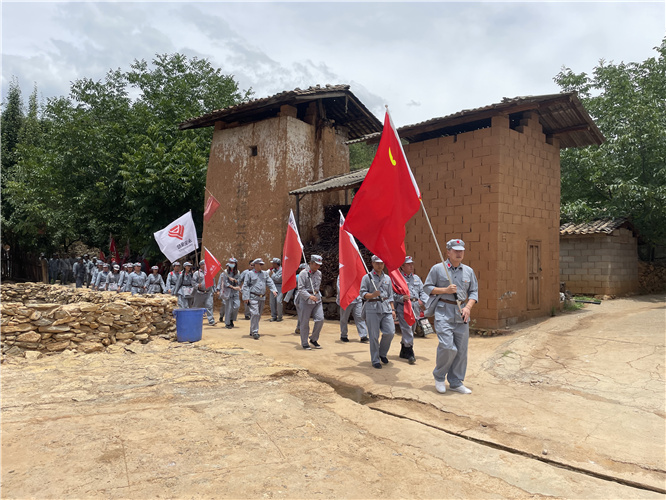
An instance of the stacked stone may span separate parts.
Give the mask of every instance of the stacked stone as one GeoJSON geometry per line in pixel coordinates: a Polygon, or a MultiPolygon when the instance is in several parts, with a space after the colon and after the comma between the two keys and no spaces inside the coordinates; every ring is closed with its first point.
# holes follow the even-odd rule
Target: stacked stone
{"type": "Polygon", "coordinates": [[[658,262],[647,262],[639,261],[639,284],[641,293],[650,294],[666,292],[666,264],[658,262]]]}
{"type": "Polygon", "coordinates": [[[146,343],[156,336],[175,339],[175,321],[171,312],[177,307],[176,299],[169,295],[155,295],[133,296],[125,293],[119,294],[112,292],[80,292],[75,289],[30,283],[32,284],[3,284],[0,293],[2,298],[0,328],[3,353],[19,354],[24,350],[35,350],[45,352],[57,352],[69,349],[85,352],[103,351],[110,344],[119,343],[130,344],[134,342],[146,343]],[[91,301],[77,301],[83,294],[88,298],[97,298],[96,303],[91,301]],[[57,298],[61,303],[39,301],[57,298]],[[41,289],[41,287],[59,289],[51,291],[41,289]]]}

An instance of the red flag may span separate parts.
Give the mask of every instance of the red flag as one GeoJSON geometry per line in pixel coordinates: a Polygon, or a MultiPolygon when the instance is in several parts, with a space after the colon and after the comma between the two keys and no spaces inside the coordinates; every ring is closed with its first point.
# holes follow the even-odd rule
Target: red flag
{"type": "Polygon", "coordinates": [[[362,260],[357,246],[353,236],[342,228],[345,221],[344,217],[340,213],[339,244],[339,267],[340,289],[340,306],[345,310],[359,294],[362,279],[366,273],[365,267],[362,260]]]}
{"type": "Polygon", "coordinates": [[[370,168],[358,192],[354,197],[344,228],[358,239],[373,253],[379,256],[385,263],[388,270],[396,269],[404,263],[405,255],[404,241],[405,237],[405,224],[419,209],[421,195],[406,158],[400,140],[387,110],[382,134],[378,149],[370,168]]]}
{"type": "Polygon", "coordinates": [[[303,245],[300,238],[293,213],[291,210],[283,249],[283,272],[282,293],[286,293],[296,287],[296,273],[300,263],[303,250],[303,245]]]}
{"type": "MultiPolygon", "coordinates": [[[[409,287],[399,269],[394,269],[389,273],[392,283],[394,292],[400,295],[410,295],[409,287]]],[[[411,305],[411,301],[405,301],[403,309],[404,313],[404,318],[408,325],[412,326],[416,321],[413,309],[411,305]]]]}
{"type": "Polygon", "coordinates": [[[209,221],[215,212],[220,206],[220,204],[216,198],[212,195],[210,195],[206,203],[203,217],[205,222],[209,221]]]}
{"type": "Polygon", "coordinates": [[[104,252],[100,250],[99,255],[99,259],[102,259],[100,260],[105,261],[106,258],[104,252]]]}
{"type": "Polygon", "coordinates": [[[109,250],[110,254],[110,258],[115,257],[116,262],[120,260],[119,257],[116,246],[115,241],[113,237],[111,237],[110,240],[109,250]]]}
{"type": "Polygon", "coordinates": [[[215,278],[218,273],[222,267],[219,261],[204,247],[205,272],[204,277],[205,287],[208,288],[214,286],[215,278]]]}

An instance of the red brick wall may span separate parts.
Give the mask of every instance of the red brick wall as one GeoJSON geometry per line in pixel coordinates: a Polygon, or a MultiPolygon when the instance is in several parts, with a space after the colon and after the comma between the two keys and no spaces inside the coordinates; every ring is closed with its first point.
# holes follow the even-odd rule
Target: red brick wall
{"type": "MultiPolygon", "coordinates": [[[[317,134],[314,127],[284,112],[281,116],[238,127],[223,129],[217,126],[213,136],[207,176],[207,187],[222,204],[209,222],[204,224],[203,243],[220,260],[234,256],[242,262],[256,257],[269,258],[281,255],[290,208],[296,213],[296,199],[288,193],[315,180],[349,171],[349,159],[344,137],[331,128],[322,128],[317,134]],[[257,146],[257,156],[250,156],[250,146],[257,146]]],[[[314,226],[322,221],[324,204],[340,204],[340,192],[324,195],[308,195],[300,202],[301,236],[306,241],[314,236],[314,226]]]]}
{"type": "MultiPolygon", "coordinates": [[[[510,130],[508,117],[494,117],[492,127],[406,145],[405,151],[423,196],[423,200],[445,256],[445,242],[452,238],[462,238],[466,243],[465,263],[474,269],[479,280],[480,298],[474,312],[475,326],[489,328],[503,327],[532,316],[549,314],[551,308],[559,304],[559,267],[559,150],[557,145],[547,144],[536,117],[526,120],[520,131],[510,130]],[[527,311],[527,240],[541,240],[542,251],[541,305],[538,310],[527,311]]],[[[406,252],[414,256],[418,274],[425,278],[431,266],[440,260],[424,216],[420,212],[407,224],[406,252]]]]}

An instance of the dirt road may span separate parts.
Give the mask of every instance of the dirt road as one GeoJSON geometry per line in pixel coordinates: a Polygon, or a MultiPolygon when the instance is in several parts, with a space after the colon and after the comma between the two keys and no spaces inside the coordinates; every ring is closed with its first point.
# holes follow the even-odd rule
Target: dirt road
{"type": "Polygon", "coordinates": [[[204,340],[194,344],[159,342],[85,355],[69,353],[36,360],[10,359],[2,367],[2,498],[187,498],[210,497],[239,498],[542,498],[663,498],[666,489],[664,381],[665,308],[663,295],[612,301],[522,327],[510,336],[471,339],[467,384],[475,391],[469,396],[435,393],[431,375],[437,338],[416,339],[416,366],[398,360],[399,339],[394,340],[388,365],[380,371],[370,368],[368,347],[356,341],[341,343],[335,322],[325,324],[321,350],[303,351],[293,331],[295,320],[261,324],[261,340],[248,338],[249,321],[240,320],[235,330],[204,326],[204,340]]]}

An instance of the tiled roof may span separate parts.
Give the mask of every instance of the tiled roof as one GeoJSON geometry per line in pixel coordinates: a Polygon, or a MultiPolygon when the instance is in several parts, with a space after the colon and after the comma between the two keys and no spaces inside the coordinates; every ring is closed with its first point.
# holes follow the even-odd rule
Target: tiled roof
{"type": "Polygon", "coordinates": [[[566,223],[560,227],[560,235],[575,235],[596,234],[601,233],[610,234],[617,229],[624,226],[634,231],[633,225],[625,218],[602,218],[590,222],[580,223],[566,223]]]}
{"type": "Polygon", "coordinates": [[[179,124],[180,130],[212,126],[219,121],[234,125],[240,125],[258,121],[278,115],[281,106],[288,105],[296,106],[319,100],[323,103],[320,111],[325,119],[333,121],[335,125],[346,126],[349,130],[349,138],[353,139],[382,130],[382,124],[350,90],[350,85],[318,85],[303,89],[297,88],[293,90],[281,92],[271,96],[251,100],[247,102],[214,111],[201,116],[189,119],[179,124]]]}
{"type": "Polygon", "coordinates": [[[320,180],[308,185],[289,192],[290,195],[307,194],[328,191],[335,191],[357,186],[360,186],[364,179],[369,169],[369,168],[358,170],[346,174],[342,174],[330,177],[320,180]]]}
{"type": "MultiPolygon", "coordinates": [[[[526,111],[534,111],[538,113],[545,134],[557,136],[560,140],[560,148],[579,147],[602,143],[605,139],[581,103],[575,92],[557,94],[503,98],[502,102],[468,110],[463,110],[453,114],[397,128],[400,137],[412,143],[446,135],[452,135],[466,131],[465,127],[480,121],[475,128],[483,128],[483,119],[489,122],[490,118],[501,114],[509,115],[526,111]]],[[[381,133],[374,133],[356,141],[376,142],[381,133]]]]}

